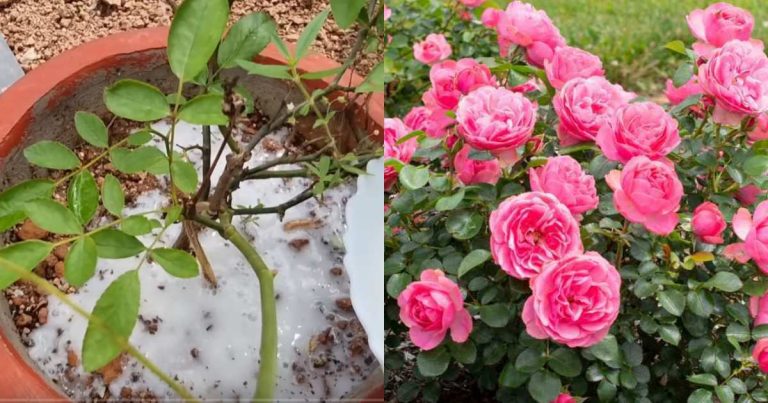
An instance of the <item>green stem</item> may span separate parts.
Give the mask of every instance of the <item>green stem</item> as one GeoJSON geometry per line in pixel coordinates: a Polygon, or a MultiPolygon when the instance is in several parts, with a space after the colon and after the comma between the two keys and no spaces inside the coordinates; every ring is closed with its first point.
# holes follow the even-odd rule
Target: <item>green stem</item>
{"type": "Polygon", "coordinates": [[[334,150],[334,154],[338,154],[338,150],[336,144],[335,139],[332,134],[329,126],[327,116],[321,112],[315,101],[314,97],[307,90],[303,83],[300,75],[296,69],[295,65],[291,65],[291,73],[293,77],[293,80],[302,93],[305,98],[316,115],[321,122],[329,142],[334,150]]]}
{"type": "Polygon", "coordinates": [[[146,357],[138,350],[126,339],[116,334],[107,326],[103,322],[100,318],[92,316],[83,308],[76,303],[67,295],[46,280],[27,270],[13,262],[0,257],[0,265],[4,270],[8,270],[19,276],[22,279],[31,283],[49,295],[53,295],[79,315],[86,319],[90,323],[94,323],[109,334],[126,352],[143,365],[151,372],[165,383],[181,397],[186,401],[191,402],[197,402],[200,401],[170,376],[162,371],[159,367],[146,357]]]}
{"type": "Polygon", "coordinates": [[[153,210],[134,214],[129,217],[121,217],[102,226],[88,232],[72,237],[63,239],[57,242],[53,243],[53,246],[56,247],[70,243],[82,238],[89,236],[104,230],[115,226],[121,223],[127,219],[134,216],[142,216],[150,214],[163,212],[160,210],[153,210]]]}
{"type": "Polygon", "coordinates": [[[127,142],[128,138],[126,138],[109,147],[103,152],[87,163],[81,166],[77,169],[69,173],[61,178],[55,182],[54,187],[57,187],[66,182],[67,180],[81,172],[89,168],[107,155],[115,148],[127,142]]]}
{"type": "MultiPolygon", "coordinates": [[[[260,367],[257,387],[253,401],[272,401],[276,385],[278,365],[277,356],[277,322],[276,303],[274,285],[274,275],[248,240],[229,222],[221,223],[204,216],[197,215],[193,218],[202,224],[218,231],[223,237],[231,242],[242,253],[253,269],[259,280],[261,300],[262,328],[260,352],[260,367]]],[[[228,215],[222,212],[222,216],[228,215]]],[[[225,217],[221,217],[226,221],[225,217]]]]}

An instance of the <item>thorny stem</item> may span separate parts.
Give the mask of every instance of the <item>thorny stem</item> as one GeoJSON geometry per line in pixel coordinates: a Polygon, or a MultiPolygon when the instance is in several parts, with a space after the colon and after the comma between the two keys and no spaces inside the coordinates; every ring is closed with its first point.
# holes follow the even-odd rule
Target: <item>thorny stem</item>
{"type": "Polygon", "coordinates": [[[218,231],[223,237],[231,242],[242,253],[253,269],[259,280],[261,300],[262,326],[260,353],[260,365],[257,389],[253,401],[272,401],[276,384],[278,363],[277,358],[277,324],[276,305],[274,285],[274,274],[267,266],[251,243],[225,218],[223,224],[207,217],[198,215],[194,219],[202,224],[218,231]]]}
{"type": "Polygon", "coordinates": [[[48,294],[54,296],[70,308],[76,313],[97,326],[103,331],[107,332],[110,336],[116,342],[130,355],[166,384],[187,402],[199,402],[192,394],[138,350],[125,338],[117,334],[103,322],[102,318],[93,316],[56,287],[43,278],[6,259],[0,258],[0,265],[5,270],[9,270],[22,279],[31,283],[48,294]]]}

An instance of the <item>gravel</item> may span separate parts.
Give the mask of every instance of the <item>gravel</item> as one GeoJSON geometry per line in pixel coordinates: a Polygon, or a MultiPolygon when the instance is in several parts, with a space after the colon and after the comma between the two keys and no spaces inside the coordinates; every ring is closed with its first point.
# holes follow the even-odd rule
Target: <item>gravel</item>
{"type": "MultiPolygon", "coordinates": [[[[66,50],[85,42],[114,33],[143,28],[170,24],[173,10],[178,0],[0,0],[0,30],[25,71],[29,71],[49,59],[66,50]]],[[[281,36],[289,41],[295,42],[304,26],[319,12],[328,6],[328,0],[236,0],[233,7],[232,20],[255,11],[267,12],[276,20],[281,36]]],[[[316,50],[337,61],[342,61],[354,42],[356,29],[341,30],[333,21],[329,21],[320,33],[316,50]]],[[[380,54],[368,54],[356,68],[365,75],[380,58],[380,54]]]]}

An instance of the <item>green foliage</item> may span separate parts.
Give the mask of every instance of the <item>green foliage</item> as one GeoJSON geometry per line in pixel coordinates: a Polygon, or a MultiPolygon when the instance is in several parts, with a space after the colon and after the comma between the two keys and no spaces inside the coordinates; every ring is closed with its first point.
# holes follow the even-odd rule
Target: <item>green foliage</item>
{"type": "Polygon", "coordinates": [[[97,248],[95,243],[91,237],[86,236],[75,241],[71,247],[65,259],[65,278],[67,282],[77,287],[84,285],[95,273],[97,262],[97,248]]]}
{"type": "Polygon", "coordinates": [[[260,64],[243,60],[241,60],[236,63],[249,73],[252,74],[272,78],[290,80],[291,78],[288,67],[281,65],[270,65],[260,64]]]}
{"type": "Polygon", "coordinates": [[[138,271],[134,270],[125,273],[112,282],[97,301],[92,313],[83,342],[82,353],[83,366],[86,371],[92,372],[100,369],[116,358],[126,347],[125,343],[130,336],[138,318],[140,299],[140,283],[138,271]]]}
{"type": "Polygon", "coordinates": [[[24,149],[24,156],[30,163],[44,168],[57,169],[72,169],[80,166],[80,161],[74,153],[64,145],[58,142],[52,141],[41,141],[24,149]]]}
{"type": "Polygon", "coordinates": [[[127,79],[119,81],[105,89],[104,98],[105,103],[109,111],[120,117],[141,122],[147,122],[162,119],[170,115],[171,111],[170,106],[164,94],[157,88],[149,84],[134,80],[127,79]]]}
{"type": "Polygon", "coordinates": [[[171,69],[183,83],[191,80],[207,67],[208,61],[215,52],[224,31],[229,13],[229,5],[227,0],[185,0],[178,9],[172,23],[168,40],[168,58],[171,69]]]}
{"type": "Polygon", "coordinates": [[[197,276],[199,272],[197,260],[187,252],[177,249],[161,248],[159,249],[153,249],[150,254],[153,260],[154,260],[159,264],[170,274],[176,277],[183,278],[192,278],[197,276]]]}
{"type": "Polygon", "coordinates": [[[217,55],[217,60],[219,65],[223,68],[231,68],[236,66],[238,60],[250,60],[264,49],[269,42],[275,31],[275,27],[274,23],[268,15],[264,13],[252,13],[242,18],[236,22],[228,32],[226,37],[221,43],[217,55]]]}
{"type": "Polygon", "coordinates": [[[295,60],[302,60],[309,50],[310,46],[314,43],[316,38],[325,22],[329,14],[329,10],[324,10],[312,19],[303,30],[296,44],[295,55],[295,60]]]}
{"type": "Polygon", "coordinates": [[[99,258],[116,259],[120,259],[134,256],[140,253],[144,250],[144,245],[133,236],[127,234],[119,230],[109,228],[94,233],[91,237],[96,245],[99,258]]]}
{"type": "Polygon", "coordinates": [[[84,170],[73,177],[68,190],[67,199],[69,209],[74,212],[80,223],[84,225],[88,223],[95,214],[97,210],[99,202],[99,191],[95,180],[90,171],[84,170]]]}
{"type": "Polygon", "coordinates": [[[24,207],[25,212],[32,222],[42,229],[58,234],[79,234],[83,232],[82,225],[76,214],[59,203],[51,200],[38,199],[27,202],[24,207]]]}
{"type": "Polygon", "coordinates": [[[112,214],[117,216],[121,216],[125,205],[125,198],[122,186],[117,178],[110,174],[105,176],[102,188],[102,202],[106,210],[112,214]]]}
{"type": "Polygon", "coordinates": [[[205,94],[196,97],[185,103],[179,112],[179,119],[189,123],[201,125],[226,125],[230,119],[222,112],[223,104],[223,96],[219,94],[205,94]]]}
{"type": "Polygon", "coordinates": [[[75,123],[76,129],[81,138],[82,138],[93,146],[104,148],[108,146],[109,141],[107,127],[97,115],[87,112],[80,111],[75,114],[75,123]]]}
{"type": "Polygon", "coordinates": [[[350,27],[356,20],[360,12],[366,4],[368,0],[331,0],[330,3],[334,18],[339,27],[346,28],[350,27]]]}
{"type": "MultiPolygon", "coordinates": [[[[16,263],[23,268],[31,271],[53,251],[53,245],[47,242],[34,240],[30,240],[9,245],[0,249],[0,258],[16,263]]],[[[5,289],[19,279],[19,275],[7,270],[0,270],[0,290],[5,289]]]]}

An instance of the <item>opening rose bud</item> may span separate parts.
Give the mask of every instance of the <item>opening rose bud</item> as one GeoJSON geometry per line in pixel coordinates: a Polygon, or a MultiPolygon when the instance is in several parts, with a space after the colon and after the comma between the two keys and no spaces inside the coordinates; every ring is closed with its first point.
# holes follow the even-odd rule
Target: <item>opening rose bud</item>
{"type": "MultiPolygon", "coordinates": [[[[411,159],[418,145],[417,139],[412,138],[398,145],[398,140],[413,131],[408,127],[398,118],[386,118],[384,121],[384,157],[387,159],[395,159],[407,164],[411,159]]],[[[394,167],[387,166],[384,173],[385,179],[385,189],[389,189],[394,184],[397,179],[397,173],[394,167]]]]}
{"type": "Polygon", "coordinates": [[[430,65],[448,58],[451,54],[452,50],[444,35],[432,33],[428,35],[424,41],[414,44],[413,47],[414,58],[422,63],[430,65]]]}
{"type": "Polygon", "coordinates": [[[701,57],[708,58],[715,49],[734,39],[746,41],[750,40],[754,24],[754,18],[748,11],[724,2],[711,4],[705,9],[695,9],[685,17],[692,33],[698,40],[693,46],[694,51],[701,57]]]}
{"type": "Polygon", "coordinates": [[[485,160],[474,160],[469,157],[471,147],[465,145],[456,155],[454,159],[454,166],[458,179],[465,185],[469,185],[479,183],[484,183],[495,184],[501,175],[501,167],[497,159],[485,160]]]}
{"type": "Polygon", "coordinates": [[[597,207],[599,202],[595,185],[594,177],[585,173],[579,163],[570,156],[558,156],[549,158],[546,164],[539,168],[533,168],[529,170],[530,185],[532,190],[544,192],[552,194],[571,211],[574,216],[578,216],[597,207]]]}
{"type": "Polygon", "coordinates": [[[603,76],[604,74],[601,61],[598,57],[584,50],[568,46],[563,46],[555,49],[552,59],[544,62],[544,66],[547,78],[554,89],[560,89],[565,83],[574,78],[581,77],[586,78],[594,76],[603,76]]]}
{"type": "Polygon", "coordinates": [[[654,160],[662,159],[679,145],[681,141],[678,130],[678,123],[660,106],[651,102],[638,102],[623,106],[616,110],[613,119],[608,120],[599,131],[596,141],[606,158],[626,164],[633,157],[642,155],[654,160]]]}
{"type": "Polygon", "coordinates": [[[753,358],[762,372],[768,373],[768,338],[764,338],[757,341],[752,353],[753,358]]]}
{"type": "Polygon", "coordinates": [[[724,242],[722,235],[727,226],[724,218],[717,206],[711,202],[704,202],[697,207],[694,211],[691,225],[694,233],[701,242],[712,244],[720,244],[724,242]]]}

